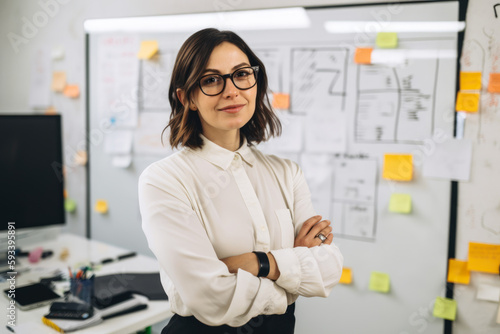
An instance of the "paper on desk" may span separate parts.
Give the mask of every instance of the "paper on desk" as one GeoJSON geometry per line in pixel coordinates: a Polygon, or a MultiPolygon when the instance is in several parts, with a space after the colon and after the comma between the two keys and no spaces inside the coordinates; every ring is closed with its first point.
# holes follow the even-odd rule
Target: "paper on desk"
{"type": "Polygon", "coordinates": [[[133,130],[127,130],[115,129],[109,133],[107,133],[105,137],[104,150],[106,153],[115,154],[130,154],[132,150],[133,134],[133,130]]]}
{"type": "Polygon", "coordinates": [[[499,302],[500,300],[500,286],[495,286],[487,284],[479,284],[478,286],[476,298],[480,300],[490,301],[495,302],[499,302]]]}
{"type": "Polygon", "coordinates": [[[435,301],[433,312],[433,316],[439,318],[445,319],[453,321],[456,319],[457,304],[455,300],[441,297],[437,297],[435,301]]]}
{"type": "Polygon", "coordinates": [[[468,269],[472,271],[487,272],[485,273],[499,274],[500,258],[500,245],[480,243],[469,242],[468,265],[468,269]]]}
{"type": "Polygon", "coordinates": [[[470,176],[470,171],[472,156],[472,142],[467,139],[450,139],[447,141],[436,145],[434,150],[430,155],[426,156],[423,167],[423,176],[427,177],[463,181],[468,181],[470,176]]]}
{"type": "Polygon", "coordinates": [[[41,323],[29,322],[25,323],[18,323],[14,328],[16,334],[35,334],[33,333],[40,334],[52,334],[56,333],[50,328],[46,326],[41,323]]]}
{"type": "Polygon", "coordinates": [[[29,97],[29,103],[30,107],[46,107],[50,105],[50,59],[46,50],[39,49],[35,54],[31,66],[31,75],[29,97]]]}

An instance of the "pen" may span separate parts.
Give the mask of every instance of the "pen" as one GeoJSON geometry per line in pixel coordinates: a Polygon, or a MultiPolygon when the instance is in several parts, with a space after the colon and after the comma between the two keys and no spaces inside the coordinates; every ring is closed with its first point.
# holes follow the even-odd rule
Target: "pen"
{"type": "Polygon", "coordinates": [[[10,332],[15,333],[14,329],[7,325],[6,326],[6,327],[10,332]]]}
{"type": "Polygon", "coordinates": [[[117,258],[118,260],[122,260],[127,258],[136,256],[138,254],[135,252],[131,252],[123,255],[118,256],[117,258]]]}

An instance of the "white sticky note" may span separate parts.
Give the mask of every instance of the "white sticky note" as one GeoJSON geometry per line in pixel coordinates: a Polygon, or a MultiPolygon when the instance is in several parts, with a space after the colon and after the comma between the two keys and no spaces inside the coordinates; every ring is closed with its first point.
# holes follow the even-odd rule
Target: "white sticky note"
{"type": "Polygon", "coordinates": [[[494,286],[486,284],[479,284],[478,286],[476,298],[480,300],[490,301],[495,302],[499,302],[500,300],[500,286],[494,286]]]}
{"type": "Polygon", "coordinates": [[[423,176],[427,177],[461,181],[468,181],[470,177],[470,173],[472,156],[472,141],[465,139],[451,139],[442,143],[436,144],[434,151],[425,157],[423,168],[423,176]]]}
{"type": "Polygon", "coordinates": [[[132,155],[130,154],[127,154],[123,155],[114,155],[112,161],[113,166],[119,168],[125,168],[129,167],[132,161],[132,155]]]}

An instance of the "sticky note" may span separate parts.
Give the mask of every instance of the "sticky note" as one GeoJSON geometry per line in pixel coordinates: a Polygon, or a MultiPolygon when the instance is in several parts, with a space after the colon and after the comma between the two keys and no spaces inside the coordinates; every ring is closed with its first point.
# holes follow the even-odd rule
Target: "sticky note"
{"type": "Polygon", "coordinates": [[[384,154],[383,177],[385,179],[399,181],[411,181],[413,176],[413,159],[412,155],[404,154],[384,154]]]}
{"type": "Polygon", "coordinates": [[[481,89],[481,85],[482,73],[480,72],[460,72],[460,90],[479,90],[481,89]]]}
{"type": "Polygon", "coordinates": [[[477,289],[477,293],[476,298],[480,300],[490,301],[493,302],[498,303],[500,300],[500,286],[496,286],[485,284],[479,284],[477,289]]]}
{"type": "Polygon", "coordinates": [[[99,213],[104,214],[106,214],[108,211],[108,204],[106,200],[100,199],[98,201],[97,199],[94,210],[99,213]]]}
{"type": "Polygon", "coordinates": [[[75,212],[76,208],[76,201],[72,200],[74,199],[66,198],[64,202],[64,207],[66,212],[72,213],[75,212]]]}
{"type": "Polygon", "coordinates": [[[380,292],[385,293],[389,292],[390,288],[390,278],[388,274],[380,272],[371,272],[370,280],[369,285],[369,289],[372,291],[380,292]]]}
{"type": "Polygon", "coordinates": [[[458,92],[457,96],[456,105],[456,111],[477,112],[479,108],[479,100],[480,94],[478,93],[470,93],[458,92]]]}
{"type": "Polygon", "coordinates": [[[289,109],[290,103],[290,95],[285,93],[273,93],[273,99],[272,104],[273,108],[280,109],[289,109]]]}
{"type": "Polygon", "coordinates": [[[381,48],[396,48],[398,44],[398,37],[397,33],[391,32],[378,32],[376,38],[376,45],[381,48]]]}
{"type": "Polygon", "coordinates": [[[352,272],[350,268],[343,267],[342,274],[339,283],[344,284],[351,284],[352,282],[352,272]]]}
{"type": "Polygon", "coordinates": [[[500,73],[490,73],[488,88],[488,92],[495,93],[500,93],[500,73]]]}
{"type": "Polygon", "coordinates": [[[57,109],[56,111],[55,107],[51,106],[47,108],[44,113],[46,115],[53,115],[57,114],[57,109]]]}
{"type": "Polygon", "coordinates": [[[141,43],[139,52],[137,56],[140,59],[149,59],[155,55],[158,51],[158,43],[155,39],[150,41],[142,41],[141,43]]]}
{"type": "Polygon", "coordinates": [[[372,55],[373,48],[356,48],[354,58],[354,62],[357,64],[371,64],[371,53],[372,55]]]}
{"type": "Polygon", "coordinates": [[[87,152],[82,150],[79,150],[75,155],[74,159],[75,163],[82,166],[86,165],[88,159],[87,154],[87,152]]]}
{"type": "Polygon", "coordinates": [[[64,198],[68,198],[68,193],[66,189],[64,189],[63,194],[64,194],[64,198]]]}
{"type": "Polygon", "coordinates": [[[66,85],[66,72],[60,71],[55,71],[57,72],[53,72],[53,76],[52,81],[51,90],[55,92],[63,92],[64,89],[66,85]]]}
{"type": "Polygon", "coordinates": [[[471,271],[476,271],[488,273],[499,274],[500,258],[500,245],[480,243],[469,242],[468,265],[468,269],[471,271]]]}
{"type": "Polygon", "coordinates": [[[412,208],[412,202],[411,195],[407,194],[399,194],[395,193],[391,195],[391,196],[389,204],[389,210],[390,212],[407,214],[411,212],[412,208]]]}
{"type": "Polygon", "coordinates": [[[435,301],[433,312],[433,316],[439,318],[450,320],[454,321],[456,317],[457,305],[455,300],[442,297],[437,297],[435,301]]]}
{"type": "Polygon", "coordinates": [[[79,87],[78,85],[68,85],[64,88],[63,93],[64,95],[71,98],[78,98],[80,94],[79,87]]]}
{"type": "Polygon", "coordinates": [[[467,262],[454,259],[449,259],[448,272],[447,281],[451,283],[469,284],[470,280],[470,272],[467,267],[467,262]]]}

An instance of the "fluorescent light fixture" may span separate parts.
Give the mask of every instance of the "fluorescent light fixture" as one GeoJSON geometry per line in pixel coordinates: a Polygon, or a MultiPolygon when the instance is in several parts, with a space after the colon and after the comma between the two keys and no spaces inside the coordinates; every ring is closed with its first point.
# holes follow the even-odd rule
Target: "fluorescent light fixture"
{"type": "Polygon", "coordinates": [[[367,21],[329,21],[324,24],[325,30],[330,33],[340,34],[355,33],[362,33],[366,34],[382,32],[454,32],[463,31],[465,28],[465,22],[446,21],[398,22],[389,22],[367,21]]]}
{"type": "Polygon", "coordinates": [[[419,49],[420,50],[404,49],[385,50],[383,49],[373,49],[371,56],[371,64],[403,64],[405,60],[412,59],[450,59],[457,58],[457,51],[451,49],[435,50],[431,49],[427,50],[419,49]]]}
{"type": "Polygon", "coordinates": [[[195,31],[209,27],[214,27],[219,29],[244,30],[294,29],[309,28],[310,22],[308,15],[303,7],[295,7],[291,8],[273,9],[207,13],[172,15],[144,17],[97,19],[85,20],[84,25],[85,31],[90,33],[97,32],[185,32],[195,31]]]}

